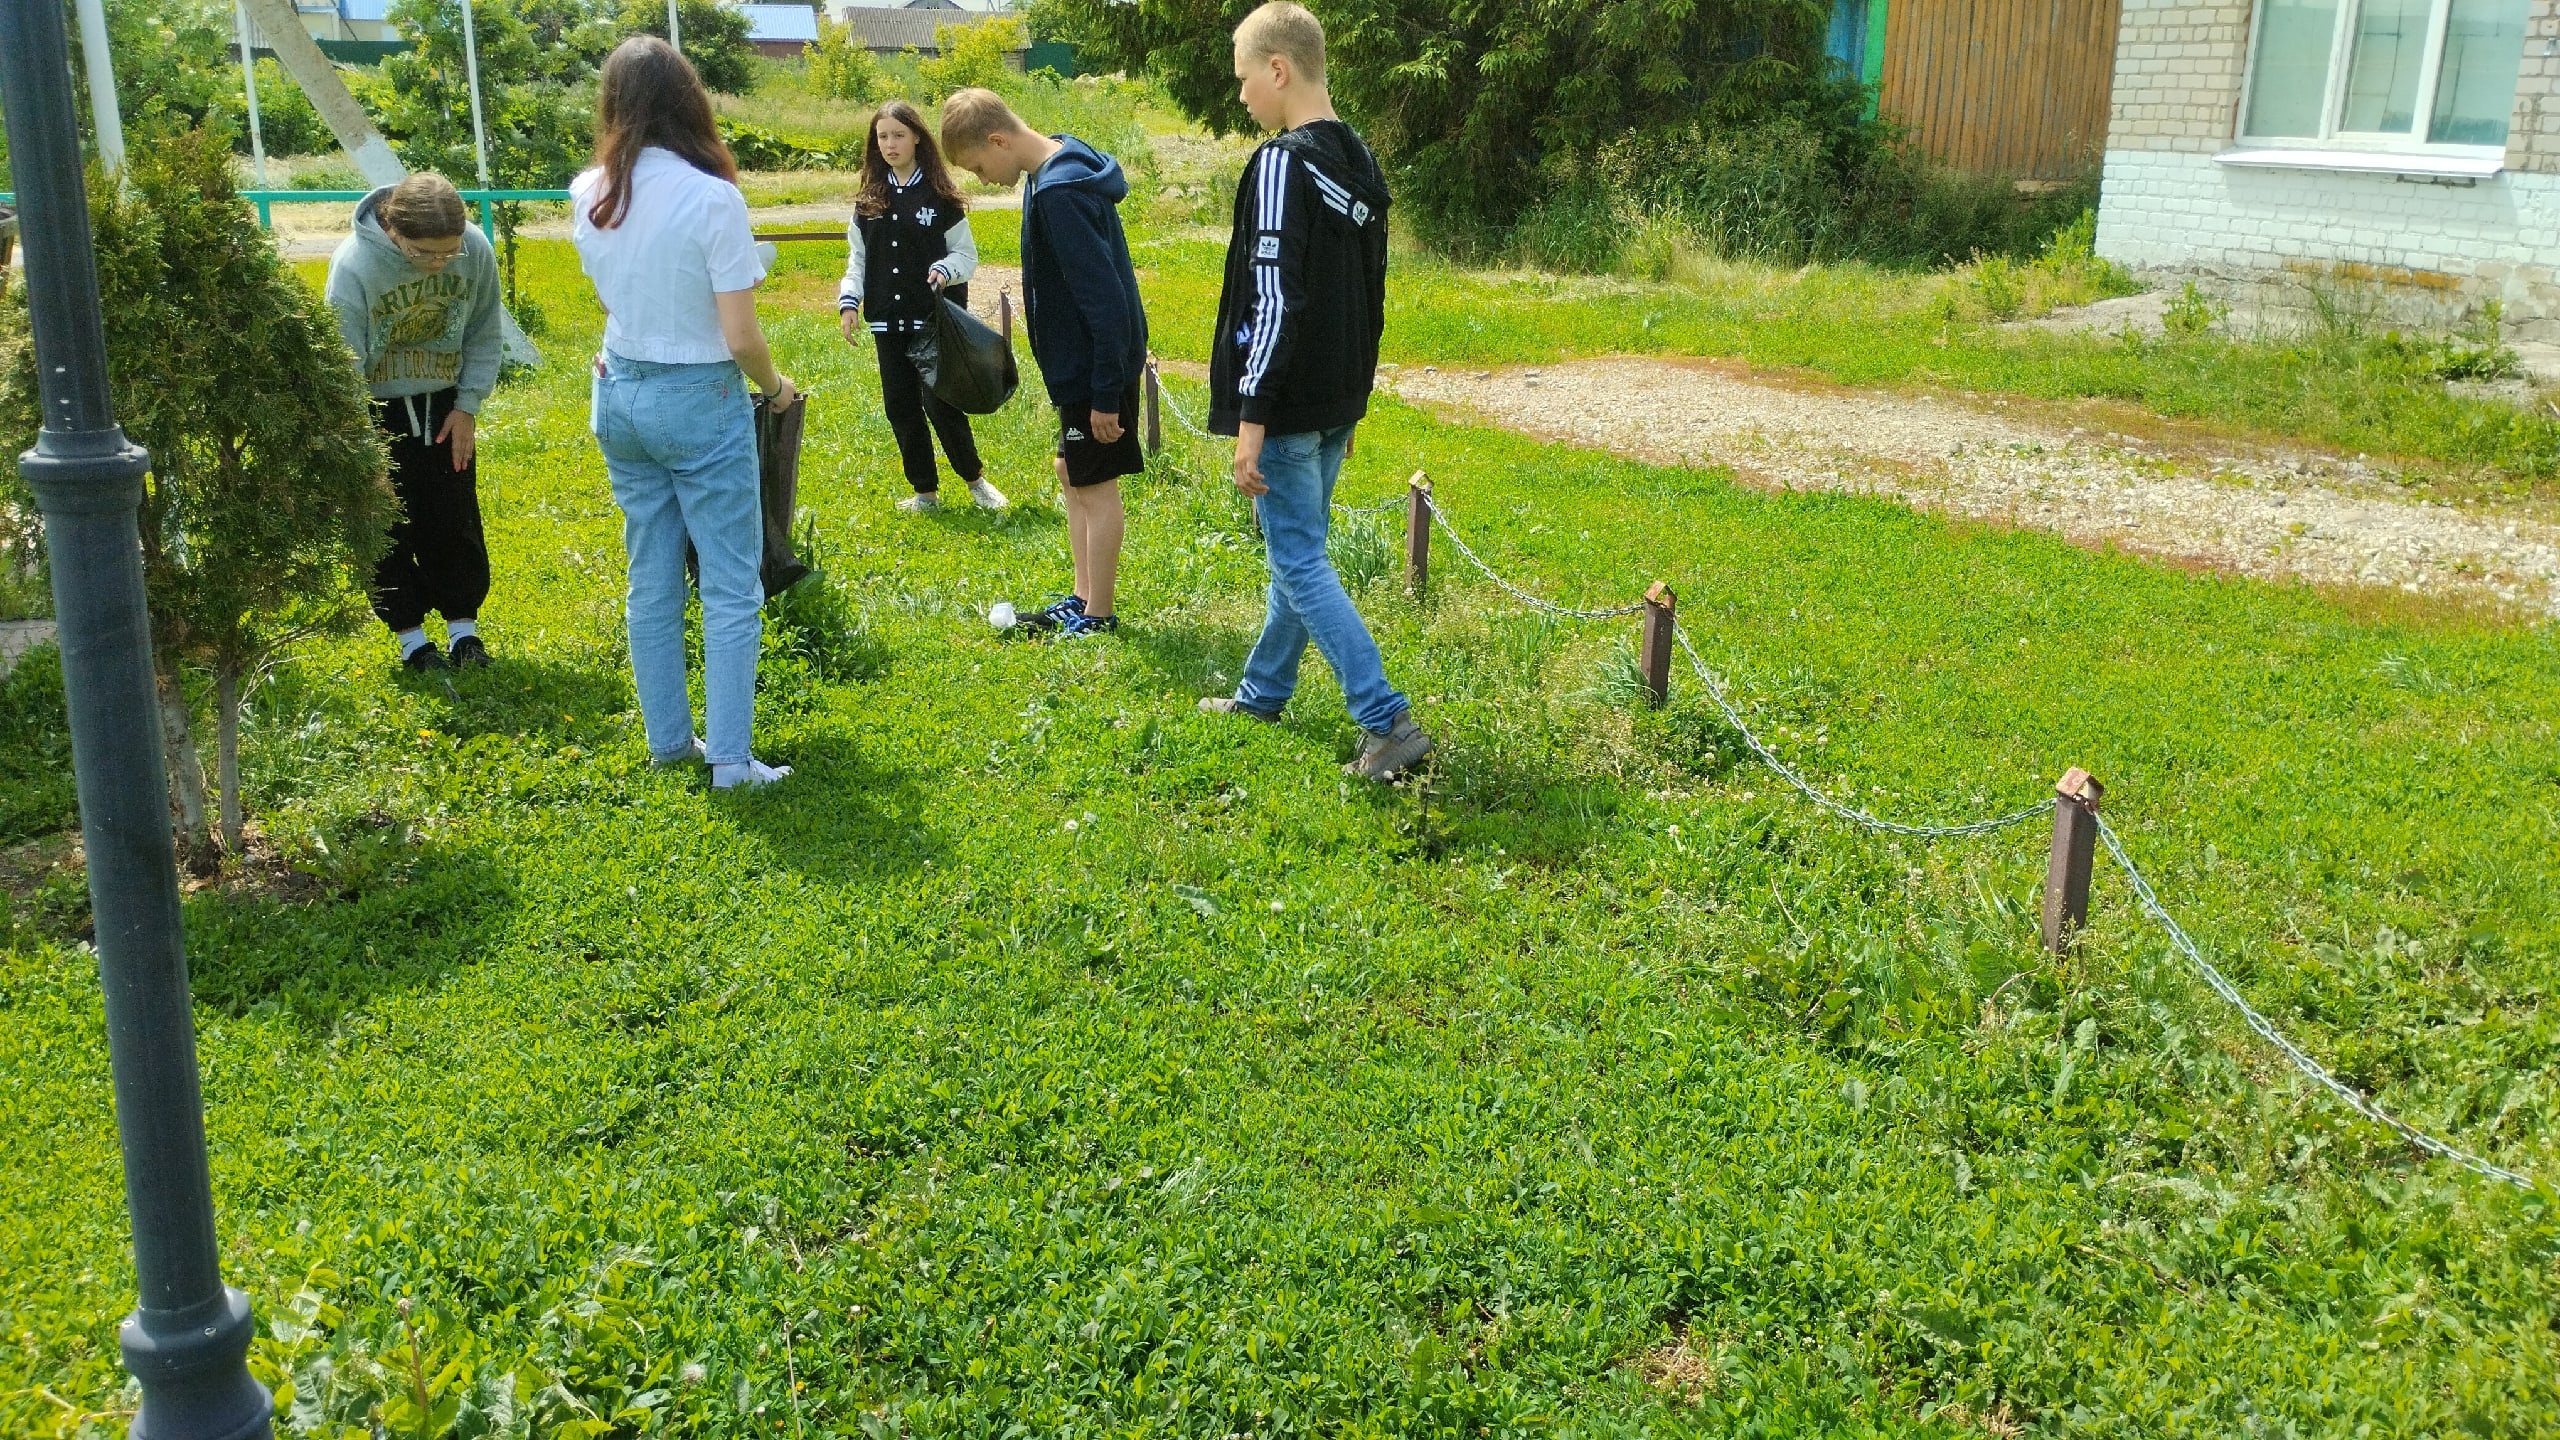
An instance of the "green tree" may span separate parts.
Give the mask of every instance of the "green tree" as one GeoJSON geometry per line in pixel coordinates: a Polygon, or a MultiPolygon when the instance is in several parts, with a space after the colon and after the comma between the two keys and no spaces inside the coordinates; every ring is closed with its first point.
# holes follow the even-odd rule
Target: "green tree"
{"type": "MultiPolygon", "coordinates": [[[[223,840],[237,852],[243,822],[238,763],[239,722],[248,690],[273,655],[301,637],[348,627],[365,614],[364,588],[396,507],[366,392],[330,311],[285,265],[230,181],[228,135],[202,127],[133,152],[124,194],[93,172],[90,199],[113,392],[126,433],[149,450],[153,464],[139,525],[183,845],[198,860],[209,855],[203,779],[183,698],[189,673],[211,680],[219,738],[219,803],[223,840]]],[[[0,440],[12,453],[33,443],[40,418],[33,356],[22,298],[0,311],[0,440]]]]}
{"type": "MultiPolygon", "coordinates": [[[[756,81],[755,51],[747,38],[751,24],[740,10],[708,0],[679,0],[680,48],[693,63],[706,88],[723,93],[744,94],[752,90],[756,81]]],[[[665,0],[625,0],[622,16],[622,33],[667,36],[665,0]]]]}
{"type": "Polygon", "coordinates": [[[920,60],[917,68],[929,101],[937,102],[964,88],[1007,89],[1020,80],[1006,60],[1027,44],[1023,23],[1009,14],[965,25],[936,25],[935,30],[938,55],[920,60]]]}
{"type": "MultiPolygon", "coordinates": [[[[1838,112],[1823,46],[1831,5],[1818,0],[1314,0],[1328,31],[1328,68],[1336,101],[1382,153],[1403,206],[1430,240],[1465,249],[1503,237],[1529,206],[1580,175],[1604,145],[1626,136],[1697,124],[1714,130],[1749,128],[1808,107],[1826,116],[1838,112]]],[[[1034,18],[1044,31],[1075,41],[1101,67],[1145,71],[1160,79],[1188,114],[1230,133],[1249,126],[1234,94],[1230,35],[1257,0],[1040,0],[1034,18]]]]}
{"type": "Polygon", "coordinates": [[[876,57],[854,37],[850,23],[840,23],[821,16],[818,23],[819,39],[808,51],[807,74],[811,89],[822,96],[864,105],[879,97],[884,81],[876,57]]]}
{"type": "MultiPolygon", "coordinates": [[[[235,153],[248,154],[245,105],[231,6],[207,0],[107,0],[105,10],[118,98],[129,149],[143,148],[166,136],[210,124],[229,129],[235,153]]],[[[308,99],[271,59],[258,62],[261,137],[269,155],[317,154],[331,147],[331,137],[308,99]]],[[[72,26],[73,72],[80,113],[89,114],[85,66],[80,62],[78,29],[72,26]]],[[[0,165],[6,162],[6,139],[0,139],[0,165]]]]}

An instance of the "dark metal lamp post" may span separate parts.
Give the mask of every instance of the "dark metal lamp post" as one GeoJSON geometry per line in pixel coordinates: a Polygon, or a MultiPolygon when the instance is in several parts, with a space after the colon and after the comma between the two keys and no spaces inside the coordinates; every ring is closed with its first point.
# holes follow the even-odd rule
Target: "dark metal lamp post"
{"type": "Polygon", "coordinates": [[[5,111],[43,413],[39,442],[19,463],[44,515],[138,1279],[139,1307],[120,1326],[120,1349],[143,1394],[130,1434],[138,1440],[248,1440],[271,1433],[272,1402],[245,1365],[253,1328],[247,1296],[221,1281],[164,767],[157,719],[137,515],[149,457],[125,438],[114,419],[60,0],[0,0],[0,105],[5,111]]]}

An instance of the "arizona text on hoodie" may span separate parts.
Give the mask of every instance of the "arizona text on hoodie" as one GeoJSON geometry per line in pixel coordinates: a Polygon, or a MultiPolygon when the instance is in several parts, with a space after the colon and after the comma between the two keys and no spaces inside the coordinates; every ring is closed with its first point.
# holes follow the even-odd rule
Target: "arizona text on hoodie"
{"type": "Polygon", "coordinates": [[[1064,409],[1116,402],[1141,375],[1146,351],[1146,320],[1117,206],[1129,189],[1118,162],[1071,136],[1058,136],[1059,150],[1030,177],[1025,197],[1021,233],[1025,321],[1051,404],[1064,409]]]}
{"type": "Polygon", "coordinates": [[[1321,431],[1356,422],[1366,414],[1382,335],[1389,196],[1383,175],[1366,144],[1339,120],[1318,120],[1271,138],[1255,151],[1239,184],[1210,367],[1210,430],[1234,436],[1241,422],[1259,423],[1272,435],[1321,431]]]}

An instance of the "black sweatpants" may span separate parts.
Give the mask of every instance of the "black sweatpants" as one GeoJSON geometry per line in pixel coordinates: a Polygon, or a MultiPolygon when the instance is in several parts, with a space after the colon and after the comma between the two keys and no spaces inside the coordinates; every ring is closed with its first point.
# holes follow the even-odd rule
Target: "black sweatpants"
{"type": "Polygon", "coordinates": [[[874,332],[885,411],[898,446],[905,478],[918,494],[938,491],[938,476],[931,436],[938,436],[955,473],[966,483],[979,479],[984,472],[968,416],[927,391],[907,351],[908,334],[874,332]]]}
{"type": "Polygon", "coordinates": [[[390,528],[390,548],[378,563],[372,587],[373,612],[394,632],[419,627],[431,610],[447,620],[475,620],[490,587],[491,573],[476,492],[476,464],[455,469],[450,444],[434,440],[454,404],[457,392],[450,387],[421,397],[374,401],[375,420],[390,441],[390,472],[401,513],[390,528]]]}

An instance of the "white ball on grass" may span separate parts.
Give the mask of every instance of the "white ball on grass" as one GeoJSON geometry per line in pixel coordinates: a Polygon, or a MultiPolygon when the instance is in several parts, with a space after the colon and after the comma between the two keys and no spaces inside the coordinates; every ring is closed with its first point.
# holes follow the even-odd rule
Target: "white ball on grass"
{"type": "Polygon", "coordinates": [[[990,607],[987,618],[992,627],[1001,630],[1012,628],[1017,622],[1016,610],[1012,603],[999,601],[990,607]]]}

